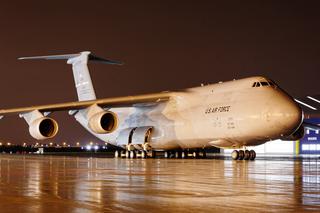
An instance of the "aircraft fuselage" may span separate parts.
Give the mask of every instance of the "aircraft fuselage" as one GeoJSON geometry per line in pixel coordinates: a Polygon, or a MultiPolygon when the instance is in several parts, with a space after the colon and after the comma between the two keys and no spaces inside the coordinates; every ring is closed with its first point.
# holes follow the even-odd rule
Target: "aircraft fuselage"
{"type": "Polygon", "coordinates": [[[148,142],[154,150],[158,150],[198,148],[213,146],[224,148],[237,148],[245,146],[252,146],[261,144],[271,140],[287,137],[294,133],[301,125],[303,118],[303,114],[300,108],[291,97],[271,81],[263,77],[253,77],[249,78],[187,89],[182,91],[170,92],[170,101],[154,104],[138,105],[130,107],[108,109],[116,114],[118,118],[118,127],[114,132],[107,134],[97,134],[91,131],[88,127],[88,122],[85,118],[80,110],[75,116],[78,121],[89,131],[97,137],[104,141],[117,146],[124,145],[119,143],[120,136],[125,129],[148,126],[153,127],[151,136],[148,142]],[[253,86],[256,82],[260,86],[253,86]]]}

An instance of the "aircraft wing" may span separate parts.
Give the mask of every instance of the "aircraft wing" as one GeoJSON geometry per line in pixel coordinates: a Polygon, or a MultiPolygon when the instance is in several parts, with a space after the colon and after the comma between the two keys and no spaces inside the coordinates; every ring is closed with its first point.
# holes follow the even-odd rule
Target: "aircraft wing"
{"type": "Polygon", "coordinates": [[[114,107],[124,107],[147,104],[155,104],[166,101],[170,99],[170,92],[164,92],[162,93],[157,93],[145,95],[129,96],[110,98],[100,99],[87,101],[71,102],[61,103],[57,104],[43,105],[26,107],[7,109],[0,109],[0,115],[2,116],[6,114],[14,114],[25,113],[37,110],[41,112],[51,112],[56,111],[73,110],[77,110],[85,108],[95,104],[101,107],[105,108],[105,107],[109,108],[114,107]]]}

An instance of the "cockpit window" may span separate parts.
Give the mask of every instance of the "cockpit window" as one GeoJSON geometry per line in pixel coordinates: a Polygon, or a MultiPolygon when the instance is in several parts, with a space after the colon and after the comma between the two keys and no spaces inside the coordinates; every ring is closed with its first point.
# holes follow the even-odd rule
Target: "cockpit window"
{"type": "Polygon", "coordinates": [[[266,87],[267,86],[276,87],[276,84],[274,82],[270,81],[263,81],[259,82],[254,82],[252,86],[253,87],[266,87]]]}
{"type": "Polygon", "coordinates": [[[265,80],[258,81],[253,83],[252,87],[270,87],[268,86],[275,88],[279,87],[277,86],[278,85],[271,80],[269,78],[267,81],[267,79],[265,80]]]}

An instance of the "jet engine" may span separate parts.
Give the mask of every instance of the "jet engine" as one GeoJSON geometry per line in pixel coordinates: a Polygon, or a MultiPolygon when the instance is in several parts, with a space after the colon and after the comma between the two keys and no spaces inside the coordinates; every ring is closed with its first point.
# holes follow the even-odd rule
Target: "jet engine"
{"type": "Polygon", "coordinates": [[[101,111],[91,116],[89,119],[88,125],[90,129],[94,132],[99,134],[110,133],[114,131],[117,127],[118,121],[117,115],[114,113],[110,111],[101,111]]]}
{"type": "Polygon", "coordinates": [[[38,140],[49,139],[47,138],[52,138],[57,134],[58,130],[58,126],[57,122],[53,119],[48,117],[42,117],[33,121],[29,126],[29,132],[32,137],[38,140]]]}
{"type": "Polygon", "coordinates": [[[295,141],[301,139],[304,135],[305,134],[304,127],[301,125],[294,133],[289,136],[282,138],[282,140],[295,141]]]}

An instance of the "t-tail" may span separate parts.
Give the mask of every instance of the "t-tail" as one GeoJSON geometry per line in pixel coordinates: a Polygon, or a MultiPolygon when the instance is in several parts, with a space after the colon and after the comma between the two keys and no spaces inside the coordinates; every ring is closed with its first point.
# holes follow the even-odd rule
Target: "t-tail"
{"type": "Polygon", "coordinates": [[[58,60],[67,60],[67,64],[72,64],[73,74],[79,102],[80,101],[84,101],[95,100],[96,98],[95,92],[93,86],[88,67],[87,65],[88,61],[92,61],[101,63],[118,65],[122,65],[122,62],[115,61],[98,57],[92,54],[88,51],[85,51],[75,54],[58,55],[42,56],[24,57],[18,58],[19,60],[32,59],[58,60]]]}

